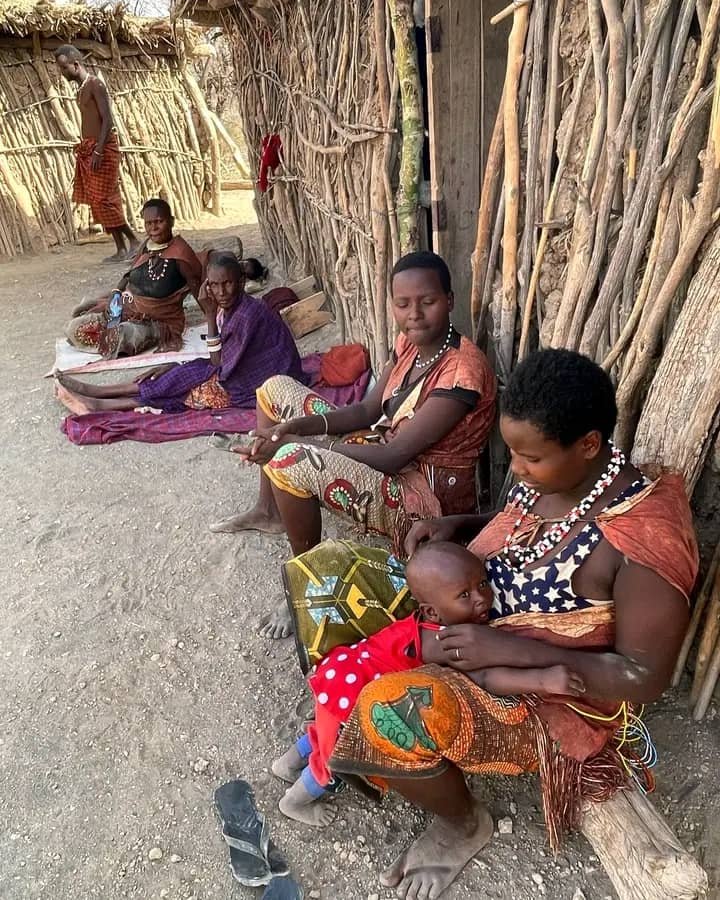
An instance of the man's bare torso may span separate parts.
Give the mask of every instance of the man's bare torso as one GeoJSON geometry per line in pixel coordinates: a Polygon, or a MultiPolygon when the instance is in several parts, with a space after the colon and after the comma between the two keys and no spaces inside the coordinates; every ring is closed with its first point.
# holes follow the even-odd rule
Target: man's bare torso
{"type": "Polygon", "coordinates": [[[77,93],[77,100],[81,114],[81,128],[82,138],[91,138],[98,139],[101,131],[102,121],[95,95],[96,91],[105,89],[101,82],[94,76],[90,76],[77,93]]]}

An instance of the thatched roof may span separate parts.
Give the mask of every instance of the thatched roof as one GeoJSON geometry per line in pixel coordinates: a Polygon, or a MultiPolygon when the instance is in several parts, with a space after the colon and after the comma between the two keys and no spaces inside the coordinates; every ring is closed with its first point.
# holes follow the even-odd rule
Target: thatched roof
{"type": "Polygon", "coordinates": [[[173,22],[168,18],[141,18],[128,14],[120,4],[103,7],[91,6],[84,3],[71,3],[62,5],[46,0],[0,0],[0,36],[28,37],[37,32],[46,38],[57,38],[70,42],[78,38],[106,42],[110,31],[119,43],[135,44],[153,47],[161,45],[177,45],[176,30],[187,31],[181,22],[173,22]]]}
{"type": "Polygon", "coordinates": [[[242,6],[267,25],[277,18],[280,6],[289,0],[171,0],[171,7],[173,16],[183,16],[205,26],[217,25],[222,23],[222,11],[242,6]]]}

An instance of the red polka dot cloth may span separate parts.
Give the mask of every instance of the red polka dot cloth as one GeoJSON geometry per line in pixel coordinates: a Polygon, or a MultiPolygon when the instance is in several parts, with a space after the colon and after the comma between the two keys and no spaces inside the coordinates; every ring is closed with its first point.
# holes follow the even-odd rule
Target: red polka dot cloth
{"type": "Polygon", "coordinates": [[[420,628],[438,628],[427,623],[421,623],[416,613],[390,625],[370,637],[350,646],[339,646],[330,651],[317,666],[313,667],[308,678],[308,682],[318,705],[339,721],[346,722],[363,687],[384,674],[409,670],[423,665],[421,653],[420,628]]]}

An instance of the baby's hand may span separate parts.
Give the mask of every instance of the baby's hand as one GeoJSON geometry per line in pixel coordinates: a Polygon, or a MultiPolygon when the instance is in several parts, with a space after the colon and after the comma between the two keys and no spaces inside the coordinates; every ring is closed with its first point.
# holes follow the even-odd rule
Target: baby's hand
{"type": "Polygon", "coordinates": [[[585,684],[580,676],[563,665],[556,665],[543,670],[540,677],[540,693],[550,695],[555,694],[575,696],[582,696],[585,692],[585,684]]]}

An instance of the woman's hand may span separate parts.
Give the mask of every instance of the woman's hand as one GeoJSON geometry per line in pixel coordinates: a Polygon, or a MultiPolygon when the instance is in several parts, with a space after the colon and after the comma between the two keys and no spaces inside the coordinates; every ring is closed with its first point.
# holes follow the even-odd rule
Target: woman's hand
{"type": "Polygon", "coordinates": [[[268,428],[259,428],[250,433],[254,440],[250,446],[238,447],[234,451],[248,462],[258,465],[265,465],[283,444],[306,439],[300,437],[294,430],[296,426],[296,419],[281,423],[268,428]]]}
{"type": "Polygon", "coordinates": [[[217,303],[212,293],[208,289],[206,280],[201,283],[196,299],[199,305],[205,314],[208,321],[215,322],[217,317],[218,309],[217,303]]]}
{"type": "Polygon", "coordinates": [[[412,556],[419,544],[428,542],[451,541],[457,531],[457,524],[452,517],[443,517],[422,520],[415,522],[411,528],[405,540],[405,550],[408,556],[412,556]]]}
{"type": "Polygon", "coordinates": [[[445,627],[437,633],[437,639],[443,652],[445,664],[461,671],[470,671],[487,667],[486,641],[492,641],[496,631],[486,625],[460,624],[445,627]]]}

